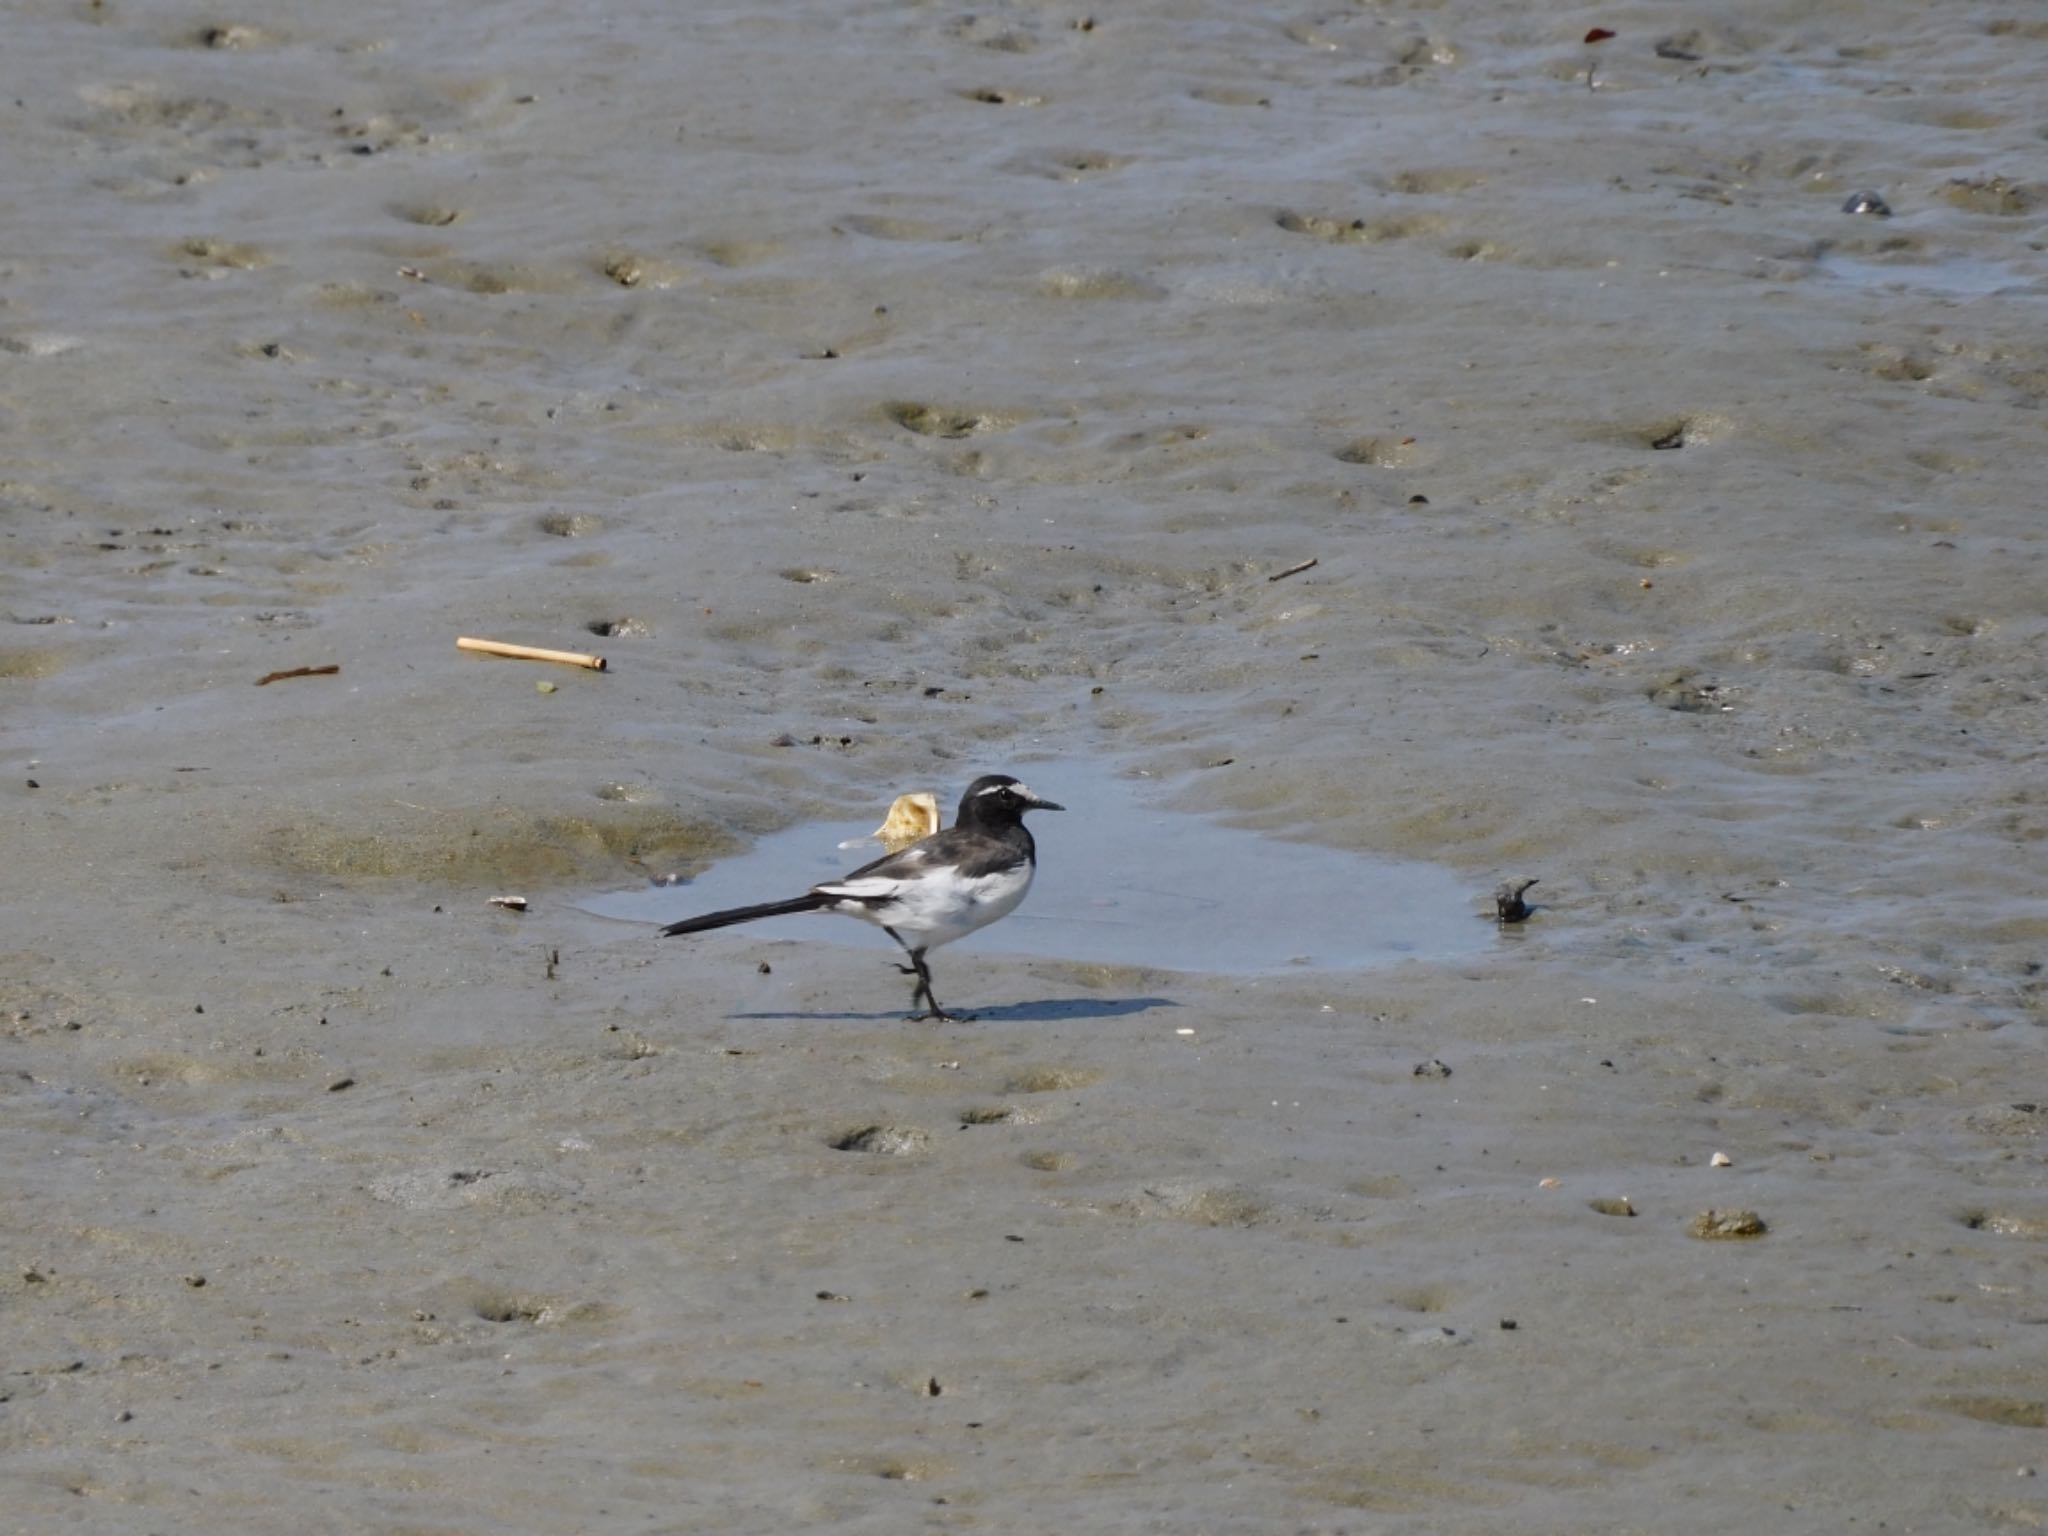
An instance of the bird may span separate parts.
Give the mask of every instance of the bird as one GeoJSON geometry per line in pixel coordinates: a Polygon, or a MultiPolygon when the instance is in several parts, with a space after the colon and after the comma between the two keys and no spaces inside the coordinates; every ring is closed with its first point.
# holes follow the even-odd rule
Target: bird
{"type": "Polygon", "coordinates": [[[828,912],[854,917],[882,928],[905,951],[910,963],[897,968],[917,980],[912,995],[913,1020],[956,1021],[963,1017],[946,1012],[934,994],[926,953],[985,927],[1012,912],[1029,892],[1035,870],[1035,843],[1023,820],[1025,812],[1065,810],[1007,774],[988,774],[974,780],[963,794],[954,826],[936,832],[794,898],[714,912],[672,923],[661,930],[663,936],[685,935],[776,916],[808,912],[828,912]]]}

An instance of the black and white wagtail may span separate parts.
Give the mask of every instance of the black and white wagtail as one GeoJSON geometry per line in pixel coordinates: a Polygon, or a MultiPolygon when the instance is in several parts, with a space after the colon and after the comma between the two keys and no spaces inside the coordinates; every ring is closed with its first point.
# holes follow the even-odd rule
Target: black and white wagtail
{"type": "Polygon", "coordinates": [[[1030,888],[1035,870],[1035,842],[1022,820],[1026,810],[1063,810],[1010,776],[998,774],[975,779],[961,800],[955,824],[792,899],[720,911],[676,922],[661,930],[666,937],[694,933],[774,916],[816,911],[848,915],[879,926],[905,950],[911,963],[898,969],[917,978],[911,1005],[927,1004],[930,1012],[911,1017],[952,1020],[933,994],[926,952],[987,926],[1016,909],[1030,888]]]}

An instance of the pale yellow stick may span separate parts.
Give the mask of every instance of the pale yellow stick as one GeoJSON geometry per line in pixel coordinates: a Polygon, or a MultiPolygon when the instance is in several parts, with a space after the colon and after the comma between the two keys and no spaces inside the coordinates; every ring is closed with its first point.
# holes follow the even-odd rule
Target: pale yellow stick
{"type": "Polygon", "coordinates": [[[469,637],[459,637],[456,644],[462,650],[502,657],[560,663],[601,671],[606,670],[607,662],[602,656],[533,647],[469,637]]]}

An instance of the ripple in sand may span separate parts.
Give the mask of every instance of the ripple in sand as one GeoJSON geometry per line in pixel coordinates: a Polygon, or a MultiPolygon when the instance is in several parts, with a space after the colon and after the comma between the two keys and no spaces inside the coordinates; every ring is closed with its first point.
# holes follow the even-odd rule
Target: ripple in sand
{"type": "Polygon", "coordinates": [[[1039,274],[1036,284],[1040,292],[1051,298],[1080,300],[1153,299],[1164,297],[1165,289],[1140,275],[1109,268],[1055,268],[1039,274]]]}
{"type": "Polygon", "coordinates": [[[898,1156],[911,1155],[926,1151],[930,1142],[930,1134],[920,1129],[881,1125],[877,1124],[856,1128],[829,1139],[828,1144],[833,1150],[898,1156]]]}
{"type": "Polygon", "coordinates": [[[354,826],[300,818],[255,834],[251,845],[259,858],[290,873],[348,879],[398,879],[478,885],[534,885],[617,870],[633,858],[666,867],[698,863],[734,849],[737,841],[722,828],[683,819],[662,807],[618,805],[592,816],[540,815],[504,807],[448,807],[424,813],[415,827],[354,826]]]}
{"type": "Polygon", "coordinates": [[[888,417],[907,430],[920,435],[956,439],[1003,431],[1016,424],[1014,418],[988,412],[942,407],[915,401],[900,401],[887,403],[882,409],[888,417]]]}

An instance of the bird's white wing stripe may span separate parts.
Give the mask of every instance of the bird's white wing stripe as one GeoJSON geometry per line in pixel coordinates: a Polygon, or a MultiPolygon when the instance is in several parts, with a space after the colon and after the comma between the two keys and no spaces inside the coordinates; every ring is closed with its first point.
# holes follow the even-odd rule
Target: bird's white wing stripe
{"type": "Polygon", "coordinates": [[[813,888],[821,894],[837,897],[862,900],[890,899],[901,895],[907,885],[914,883],[900,879],[884,877],[864,877],[823,884],[813,888]]]}

